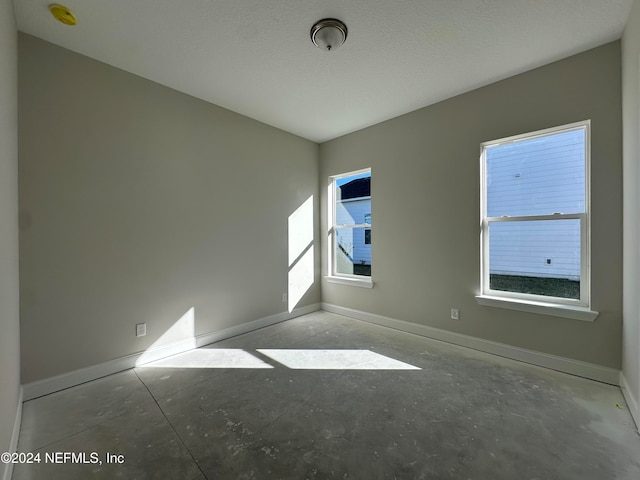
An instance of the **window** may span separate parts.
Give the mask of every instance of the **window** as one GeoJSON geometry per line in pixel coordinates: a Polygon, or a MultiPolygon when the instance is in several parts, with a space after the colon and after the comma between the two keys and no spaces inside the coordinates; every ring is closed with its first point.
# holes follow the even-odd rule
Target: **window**
{"type": "MultiPolygon", "coordinates": [[[[366,230],[365,228],[364,242],[367,246],[371,244],[371,228],[367,228],[366,230]]],[[[371,214],[369,213],[370,214],[365,214],[364,219],[364,223],[370,225],[371,225],[371,214]]]]}
{"type": "Polygon", "coordinates": [[[590,122],[578,123],[489,142],[481,144],[481,161],[482,272],[481,285],[482,295],[524,302],[542,303],[587,308],[589,304],[589,135],[590,122]]]}
{"type": "Polygon", "coordinates": [[[370,283],[372,265],[371,242],[371,170],[367,169],[336,176],[330,178],[331,200],[330,210],[331,276],[336,277],[341,277],[348,280],[363,280],[370,283]]]}

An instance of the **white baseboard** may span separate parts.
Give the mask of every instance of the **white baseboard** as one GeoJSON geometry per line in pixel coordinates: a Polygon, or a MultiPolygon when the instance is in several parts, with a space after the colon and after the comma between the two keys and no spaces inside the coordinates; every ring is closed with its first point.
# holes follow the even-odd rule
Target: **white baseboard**
{"type": "MultiPolygon", "coordinates": [[[[20,387],[13,430],[8,451],[8,452],[13,453],[17,451],[20,430],[22,417],[23,395],[24,392],[22,387],[20,387]]],[[[12,476],[13,472],[13,464],[8,462],[5,466],[4,472],[2,478],[4,480],[10,480],[12,476]]]]}
{"type": "MultiPolygon", "coordinates": [[[[156,349],[120,357],[106,362],[26,384],[22,388],[21,394],[26,401],[93,380],[137,366],[144,354],[144,363],[157,360],[278,323],[321,309],[371,323],[489,353],[614,385],[621,385],[623,378],[619,370],[581,361],[530,350],[405,321],[325,303],[317,303],[296,309],[292,312],[284,312],[255,320],[236,326],[217,331],[199,335],[194,338],[166,345],[156,349]]],[[[625,392],[631,410],[637,424],[640,418],[637,401],[630,392],[625,392]]]]}
{"type": "Polygon", "coordinates": [[[571,359],[478,338],[449,331],[374,314],[325,303],[321,303],[322,310],[346,316],[371,323],[465,347],[543,367],[618,386],[620,381],[620,371],[615,369],[577,360],[571,359]]]}
{"type": "Polygon", "coordinates": [[[620,385],[628,407],[635,422],[637,430],[640,430],[640,405],[638,399],[631,390],[623,372],[621,372],[620,377],[620,385]]]}
{"type": "Polygon", "coordinates": [[[24,401],[26,401],[125,370],[131,369],[139,365],[164,358],[219,341],[249,332],[319,310],[321,305],[317,303],[295,309],[291,312],[284,312],[265,317],[236,326],[217,331],[199,335],[193,338],[172,343],[158,348],[121,357],[99,364],[87,367],[44,379],[28,383],[23,386],[24,401]]]}

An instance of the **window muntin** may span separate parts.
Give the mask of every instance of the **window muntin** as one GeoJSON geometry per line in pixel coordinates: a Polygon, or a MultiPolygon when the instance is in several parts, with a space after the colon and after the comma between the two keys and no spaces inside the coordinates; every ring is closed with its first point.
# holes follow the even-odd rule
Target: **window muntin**
{"type": "Polygon", "coordinates": [[[331,275],[358,278],[371,277],[371,171],[368,169],[336,176],[331,178],[332,206],[331,245],[331,275]]]}
{"type": "Polygon", "coordinates": [[[589,138],[589,121],[482,144],[481,166],[482,181],[482,294],[528,300],[584,306],[589,304],[588,244],[589,138]]]}

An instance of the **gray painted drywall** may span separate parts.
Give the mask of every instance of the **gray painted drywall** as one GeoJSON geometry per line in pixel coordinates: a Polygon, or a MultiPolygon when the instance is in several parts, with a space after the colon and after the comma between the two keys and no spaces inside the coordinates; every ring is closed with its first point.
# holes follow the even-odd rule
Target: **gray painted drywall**
{"type": "MultiPolygon", "coordinates": [[[[375,287],[370,290],[322,281],[322,299],[328,303],[614,368],[621,366],[622,250],[622,216],[620,42],[609,44],[459,96],[323,144],[320,149],[321,200],[325,205],[328,176],[368,167],[372,167],[372,270],[375,287]],[[479,291],[479,154],[481,142],[588,119],[592,120],[592,307],[601,314],[593,323],[477,305],[474,297],[479,291]],[[451,307],[460,308],[460,321],[449,320],[451,307]]],[[[323,209],[321,232],[322,248],[326,251],[326,209],[323,209]]],[[[323,276],[328,271],[323,261],[323,276]]]]}
{"type": "MultiPolygon", "coordinates": [[[[635,0],[622,41],[622,74],[623,120],[624,223],[623,275],[624,281],[623,304],[623,358],[622,362],[623,374],[630,389],[624,393],[632,396],[637,410],[640,399],[640,252],[640,221],[639,217],[640,205],[640,127],[640,3],[635,0]]],[[[635,410],[636,421],[640,422],[640,411],[635,410]]]]}
{"type": "MultiPolygon", "coordinates": [[[[18,98],[17,34],[12,0],[0,0],[0,331],[0,452],[6,452],[9,448],[17,412],[20,385],[19,318],[18,228],[18,98]]],[[[6,465],[0,464],[0,479],[6,465]]]]}
{"type": "MultiPolygon", "coordinates": [[[[21,311],[22,315],[22,382],[26,383],[146,350],[191,308],[195,308],[195,335],[206,334],[288,310],[281,298],[288,285],[288,217],[312,195],[317,209],[318,146],[316,144],[21,33],[19,37],[21,311]],[[147,322],[147,337],[135,338],[135,323],[147,322]]],[[[319,249],[316,241],[314,250],[317,267],[313,285],[297,306],[319,302],[319,249]]],[[[171,340],[185,339],[189,332],[173,332],[171,340]]]]}

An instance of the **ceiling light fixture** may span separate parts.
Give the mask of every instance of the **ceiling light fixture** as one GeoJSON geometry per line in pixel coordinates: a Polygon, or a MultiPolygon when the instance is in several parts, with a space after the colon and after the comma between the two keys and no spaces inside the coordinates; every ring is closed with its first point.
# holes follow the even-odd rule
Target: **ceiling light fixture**
{"type": "Polygon", "coordinates": [[[76,19],[73,13],[65,6],[57,4],[49,4],[49,9],[54,18],[63,24],[71,26],[76,25],[76,19]]]}
{"type": "Polygon", "coordinates": [[[345,41],[347,37],[347,28],[345,24],[339,20],[328,18],[318,21],[311,29],[310,34],[312,42],[319,48],[326,51],[333,51],[342,45],[345,41]]]}

